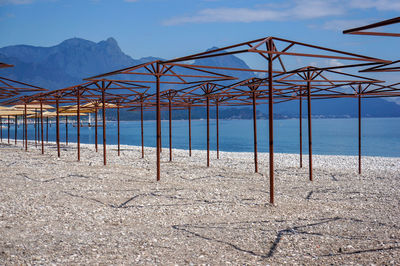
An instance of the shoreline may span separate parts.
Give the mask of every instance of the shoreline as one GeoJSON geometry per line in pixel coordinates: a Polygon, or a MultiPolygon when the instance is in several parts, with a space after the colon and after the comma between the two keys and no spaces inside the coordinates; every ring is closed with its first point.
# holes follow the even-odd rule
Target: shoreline
{"type": "MultiPolygon", "coordinates": [[[[334,156],[353,157],[358,159],[358,155],[338,154],[320,154],[313,152],[312,156],[334,156]]],[[[218,153],[236,153],[250,155],[254,156],[254,152],[250,151],[225,151],[220,149],[218,153]]],[[[370,157],[400,159],[400,157],[386,156],[366,155],[362,155],[362,158],[370,157]]],[[[136,149],[141,149],[141,146],[125,144],[121,144],[120,147],[130,147],[136,149]]],[[[299,156],[299,153],[292,153],[276,152],[273,154],[291,155],[295,156],[299,156]]],[[[93,143],[80,143],[80,146],[91,147],[96,145],[93,143]]],[[[107,144],[107,148],[116,149],[118,148],[118,144],[107,144]]],[[[35,144],[34,140],[28,140],[28,148],[34,146],[35,144]]],[[[171,150],[176,151],[187,152],[190,150],[186,149],[174,148],[171,150]]],[[[56,141],[49,141],[48,143],[44,142],[45,146],[49,144],[56,145],[56,141]]],[[[67,146],[72,145],[77,146],[77,142],[73,142],[69,141],[67,146]]],[[[148,146],[144,146],[144,149],[152,149],[156,150],[156,147],[148,146]]],[[[258,151],[257,155],[268,155],[268,152],[262,152],[258,151]]],[[[201,152],[206,152],[206,149],[202,150],[198,149],[192,149],[192,151],[201,152]]],[[[14,145],[16,139],[10,138],[10,145],[14,145]]],[[[18,146],[22,146],[22,139],[17,139],[18,146]]],[[[169,147],[164,145],[161,149],[169,151],[169,147]]],[[[0,142],[0,144],[8,144],[6,139],[3,138],[3,142],[0,142]]],[[[308,153],[303,153],[303,159],[308,158],[308,153]]],[[[41,147],[41,142],[37,141],[38,149],[42,148],[41,147]]],[[[102,151],[102,144],[99,143],[98,146],[101,153],[102,151]]],[[[60,146],[66,146],[64,141],[60,141],[60,146]]],[[[217,151],[213,149],[210,149],[210,153],[216,153],[217,151]]]]}

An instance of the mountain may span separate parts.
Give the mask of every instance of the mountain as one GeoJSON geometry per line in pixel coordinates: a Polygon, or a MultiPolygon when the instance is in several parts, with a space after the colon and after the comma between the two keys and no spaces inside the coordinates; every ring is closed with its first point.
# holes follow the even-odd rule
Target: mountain
{"type": "MultiPolygon", "coordinates": [[[[2,76],[50,89],[57,89],[78,84],[83,82],[83,78],[159,59],[155,57],[146,57],[139,59],[134,59],[121,50],[116,40],[112,38],[97,43],[79,38],[73,38],[51,47],[38,47],[27,45],[17,45],[0,48],[0,61],[15,65],[15,67],[0,70],[2,76]]],[[[333,100],[312,100],[312,114],[316,116],[333,117],[357,117],[357,103],[355,99],[337,99],[333,100]]],[[[378,117],[400,116],[400,105],[381,99],[363,99],[363,116],[378,117]]],[[[249,68],[243,60],[233,55],[227,55],[218,57],[195,60],[192,64],[214,66],[218,67],[249,68]]],[[[298,101],[291,101],[275,105],[274,112],[277,117],[298,117],[298,101]]],[[[221,118],[252,118],[251,108],[231,109],[221,107],[221,118]]],[[[240,80],[253,77],[255,73],[244,71],[218,70],[223,74],[238,76],[240,80]]],[[[263,105],[257,108],[260,112],[259,117],[266,117],[267,108],[263,105]]],[[[204,118],[204,111],[193,111],[194,118],[204,118]]],[[[174,117],[179,120],[185,117],[185,112],[177,112],[174,117]]],[[[135,119],[134,112],[126,112],[126,119],[135,119]]],[[[306,105],[304,100],[303,113],[306,114],[306,105]]],[[[209,51],[218,48],[213,46],[209,51]]]]}
{"type": "Polygon", "coordinates": [[[14,64],[15,68],[6,69],[2,71],[2,75],[15,79],[30,83],[50,89],[57,89],[81,83],[83,78],[90,76],[141,63],[141,60],[135,60],[121,51],[115,39],[111,38],[97,43],[77,38],[73,38],[64,41],[56,46],[48,47],[39,47],[24,45],[9,46],[0,49],[0,60],[9,63],[14,64]]]}

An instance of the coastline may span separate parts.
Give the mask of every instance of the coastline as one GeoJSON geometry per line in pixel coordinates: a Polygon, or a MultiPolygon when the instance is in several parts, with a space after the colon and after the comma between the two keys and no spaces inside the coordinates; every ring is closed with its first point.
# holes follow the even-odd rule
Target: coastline
{"type": "Polygon", "coordinates": [[[102,144],[96,154],[93,144],[81,144],[81,162],[76,162],[76,144],[62,145],[60,160],[53,142],[46,146],[44,155],[30,143],[28,152],[22,151],[21,140],[17,146],[0,143],[1,160],[0,211],[0,264],[98,264],[176,264],[284,264],[346,264],[355,263],[398,264],[400,260],[400,211],[398,200],[400,196],[400,158],[363,156],[363,175],[357,175],[357,156],[314,155],[315,182],[308,182],[307,155],[303,159],[303,168],[298,168],[298,154],[275,154],[276,188],[276,206],[268,205],[268,154],[259,153],[260,174],[253,173],[253,153],[220,152],[220,159],[216,160],[216,151],[211,151],[211,167],[206,168],[206,151],[192,150],[192,157],[188,157],[188,151],[173,149],[173,161],[169,162],[169,150],[163,147],[161,167],[161,182],[155,182],[155,148],[145,148],[145,158],[141,159],[140,146],[121,145],[121,156],[117,156],[116,145],[107,145],[107,166],[102,166],[102,144]]]}

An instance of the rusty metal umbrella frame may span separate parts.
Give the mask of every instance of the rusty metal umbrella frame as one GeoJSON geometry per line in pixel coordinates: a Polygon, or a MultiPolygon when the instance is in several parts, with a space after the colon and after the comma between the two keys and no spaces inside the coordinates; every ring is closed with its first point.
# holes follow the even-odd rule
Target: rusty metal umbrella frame
{"type": "MultiPolygon", "coordinates": [[[[27,99],[28,95],[34,93],[40,92],[47,91],[47,89],[36,86],[23,82],[10,79],[4,77],[0,77],[0,103],[3,105],[10,105],[11,102],[15,101],[18,97],[22,97],[23,99],[27,99]],[[24,94],[26,96],[20,96],[24,94]]],[[[26,103],[25,101],[24,116],[23,114],[24,120],[24,133],[26,136],[27,128],[27,112],[26,103]]],[[[19,116],[15,115],[15,144],[17,144],[17,129],[18,117],[19,116]]],[[[4,68],[13,67],[13,65],[4,63],[0,63],[0,68],[4,68]]],[[[10,131],[10,118],[8,115],[8,141],[9,143],[10,131]]],[[[0,123],[1,129],[2,127],[2,119],[0,116],[0,123]]],[[[2,129],[1,130],[1,140],[2,138],[2,129]]],[[[23,144],[26,145],[26,143],[23,144]]]]}
{"type": "Polygon", "coordinates": [[[55,104],[57,112],[56,118],[56,122],[57,138],[56,136],[58,158],[60,155],[60,145],[59,122],[60,111],[69,112],[68,108],[76,109],[77,123],[77,132],[78,162],[80,159],[80,114],[81,110],[89,110],[93,109],[96,114],[96,151],[97,149],[97,110],[102,108],[103,116],[103,162],[106,166],[106,135],[105,110],[109,108],[117,108],[118,112],[123,103],[131,101],[131,97],[136,97],[137,93],[136,90],[146,88],[143,86],[128,82],[118,82],[90,81],[85,83],[73,86],[43,94],[37,95],[29,100],[39,99],[47,103],[55,104]],[[122,90],[129,93],[122,94],[118,93],[117,94],[110,92],[113,90],[122,90]],[[67,104],[76,103],[76,107],[72,106],[62,107],[60,109],[60,104],[67,104]],[[81,106],[85,102],[88,104],[94,104],[94,108],[81,106]],[[118,104],[110,106],[110,102],[114,102],[118,104]]]}
{"type": "Polygon", "coordinates": [[[137,79],[129,79],[129,81],[141,84],[151,84],[156,86],[155,90],[156,100],[156,108],[157,132],[156,136],[157,140],[157,169],[156,178],[158,182],[160,179],[160,163],[161,141],[161,133],[160,92],[162,91],[161,86],[188,86],[206,82],[233,80],[237,78],[203,69],[192,65],[190,66],[183,66],[172,63],[162,63],[162,61],[153,61],[150,62],[99,75],[85,79],[89,81],[116,82],[126,81],[126,77],[130,75],[137,79]]]}
{"type": "Polygon", "coordinates": [[[381,31],[377,32],[365,31],[367,30],[374,29],[379,27],[386,26],[398,23],[400,23],[400,17],[396,17],[391,19],[390,19],[363,26],[355,28],[349,29],[343,31],[343,34],[364,35],[377,36],[400,37],[400,33],[391,33],[383,32],[381,31]]]}
{"type": "MultiPolygon", "coordinates": [[[[208,121],[210,100],[215,101],[216,107],[220,104],[225,105],[253,105],[253,115],[256,120],[256,99],[268,104],[269,126],[269,163],[270,203],[274,205],[274,172],[273,107],[275,103],[298,99],[307,96],[308,102],[310,157],[311,159],[311,97],[319,99],[341,97],[355,97],[350,94],[338,91],[338,87],[350,87],[358,85],[358,95],[362,90],[361,86],[365,83],[364,93],[372,83],[379,82],[371,79],[364,79],[350,74],[347,79],[338,81],[326,78],[321,79],[324,71],[334,73],[333,69],[368,66],[384,63],[392,63],[390,61],[293,41],[275,37],[266,37],[259,39],[237,44],[209,51],[165,61],[154,61],[91,77],[86,79],[92,88],[87,88],[92,99],[101,99],[103,112],[103,130],[104,164],[106,164],[105,125],[105,116],[106,102],[119,101],[124,102],[128,106],[137,106],[156,109],[157,123],[157,181],[160,180],[161,124],[160,111],[162,107],[168,107],[170,120],[172,107],[179,108],[188,107],[190,116],[190,107],[194,105],[206,105],[208,121]],[[248,69],[228,67],[221,67],[184,63],[190,61],[213,57],[245,53],[252,53],[267,60],[266,69],[248,69]],[[308,67],[288,70],[284,63],[285,57],[306,57],[324,59],[334,59],[361,62],[356,64],[350,64],[337,67],[319,68],[308,67]],[[137,84],[138,88],[152,87],[153,91],[148,90],[146,97],[134,91],[131,97],[116,93],[109,93],[112,84],[125,84],[117,89],[123,90],[127,88],[126,84],[137,84]],[[227,85],[228,81],[238,80],[238,75],[226,75],[220,73],[227,70],[237,73],[260,73],[268,76],[264,79],[250,79],[227,85]],[[277,65],[281,70],[273,68],[273,61],[279,61],[277,65]]],[[[69,87],[69,94],[63,95],[59,94],[57,99],[65,102],[72,101],[75,96],[79,104],[80,93],[75,94],[69,87]]],[[[371,97],[382,95],[382,87],[378,93],[370,94],[371,97]]],[[[312,181],[312,160],[310,160],[310,178],[312,181]]],[[[209,151],[209,132],[207,144],[209,151]]],[[[171,121],[170,123],[170,138],[171,140],[171,121]]],[[[172,160],[172,154],[170,150],[170,160],[172,160]]],[[[54,101],[54,96],[49,99],[54,101]]],[[[257,142],[255,137],[255,148],[257,142]]],[[[254,129],[256,133],[256,123],[254,129]]],[[[170,149],[172,145],[170,140],[170,149]]]]}
{"type": "MultiPolygon", "coordinates": [[[[274,179],[273,124],[273,97],[274,93],[273,82],[273,77],[274,73],[281,73],[288,72],[283,62],[281,57],[286,56],[294,56],[320,58],[344,60],[366,62],[365,64],[357,64],[357,66],[374,63],[390,63],[391,61],[384,60],[356,54],[308,44],[297,42],[275,37],[264,38],[225,47],[205,52],[178,58],[171,60],[165,62],[177,64],[184,61],[195,60],[212,57],[245,53],[255,53],[267,60],[268,66],[267,70],[268,76],[268,102],[269,124],[269,165],[270,187],[270,203],[274,204],[274,179]],[[293,51],[293,47],[300,47],[304,49],[313,49],[313,53],[309,53],[293,51]],[[277,59],[282,70],[278,71],[273,70],[273,61],[277,59]],[[314,53],[316,49],[319,53],[314,53]]],[[[239,69],[224,67],[200,66],[206,69],[237,70],[240,71],[239,69]]],[[[354,65],[347,65],[347,67],[354,66],[354,65]]],[[[181,66],[187,66],[180,63],[181,66]]]]}

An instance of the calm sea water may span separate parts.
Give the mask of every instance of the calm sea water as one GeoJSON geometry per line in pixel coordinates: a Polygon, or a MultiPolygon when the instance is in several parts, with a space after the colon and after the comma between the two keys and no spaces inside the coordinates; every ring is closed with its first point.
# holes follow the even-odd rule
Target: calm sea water
{"type": "MultiPolygon", "coordinates": [[[[358,119],[312,119],[313,139],[313,154],[357,155],[358,151],[358,119]]],[[[362,118],[362,151],[363,155],[377,156],[400,157],[400,118],[362,118]]],[[[253,125],[252,120],[219,120],[220,134],[220,151],[249,152],[253,152],[253,125]]],[[[299,119],[290,119],[288,120],[274,120],[275,151],[282,153],[299,153],[299,119]]],[[[188,149],[188,120],[173,120],[172,125],[172,148],[188,149]]],[[[140,132],[140,121],[122,121],[121,126],[121,144],[141,145],[140,132]]],[[[206,149],[206,120],[192,120],[192,149],[206,149]]],[[[257,120],[258,148],[259,152],[268,152],[268,120],[257,120]]],[[[145,136],[144,140],[145,146],[155,146],[155,121],[144,121],[144,128],[145,136]]],[[[117,122],[107,122],[107,144],[117,144],[117,122]]],[[[95,128],[81,127],[81,143],[94,143],[95,133],[95,128]]],[[[216,120],[210,120],[210,146],[212,150],[216,150],[216,120]]],[[[169,147],[168,130],[168,121],[162,121],[162,147],[169,147]]],[[[307,120],[303,118],[303,152],[308,153],[307,120]]],[[[76,128],[69,124],[68,129],[68,137],[70,142],[76,142],[76,128]]],[[[56,131],[55,123],[49,127],[49,140],[55,141],[56,131]]],[[[29,124],[28,139],[34,139],[34,126],[29,124]]],[[[61,140],[65,142],[65,124],[61,122],[61,140]]],[[[98,128],[98,143],[102,144],[102,128],[98,128]]],[[[22,139],[22,124],[18,129],[18,136],[22,139]]],[[[7,129],[3,126],[3,142],[7,135],[7,129]]],[[[10,136],[14,138],[14,129],[13,124],[10,129],[10,136]]]]}

